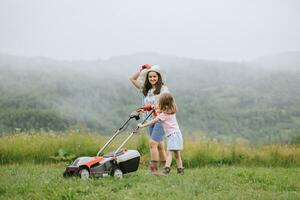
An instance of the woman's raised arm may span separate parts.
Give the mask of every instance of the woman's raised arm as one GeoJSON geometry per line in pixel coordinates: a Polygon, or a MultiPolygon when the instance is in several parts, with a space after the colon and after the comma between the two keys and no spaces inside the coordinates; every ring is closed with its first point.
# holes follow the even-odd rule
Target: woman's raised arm
{"type": "Polygon", "coordinates": [[[138,78],[140,74],[140,70],[139,70],[133,74],[130,78],[130,80],[134,86],[138,89],[142,88],[141,87],[140,83],[138,79],[138,78]]]}

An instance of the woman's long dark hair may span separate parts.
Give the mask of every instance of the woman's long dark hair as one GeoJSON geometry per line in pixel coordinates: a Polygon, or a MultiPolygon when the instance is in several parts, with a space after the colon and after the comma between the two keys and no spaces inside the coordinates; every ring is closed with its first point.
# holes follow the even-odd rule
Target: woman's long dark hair
{"type": "MultiPolygon", "coordinates": [[[[155,85],[154,95],[156,95],[160,94],[160,91],[163,85],[162,79],[160,73],[154,71],[158,76],[158,80],[156,84],[155,85]]],[[[150,84],[148,77],[150,72],[151,72],[150,70],[147,74],[144,84],[143,89],[143,93],[145,97],[147,96],[148,92],[152,87],[151,82],[150,84]]]]}

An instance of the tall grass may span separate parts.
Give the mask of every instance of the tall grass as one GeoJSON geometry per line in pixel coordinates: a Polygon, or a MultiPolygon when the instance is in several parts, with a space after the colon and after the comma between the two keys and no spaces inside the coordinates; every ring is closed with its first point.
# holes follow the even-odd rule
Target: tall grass
{"type": "Polygon", "coordinates": [[[260,147],[243,144],[237,144],[235,143],[231,144],[217,143],[210,141],[202,141],[192,140],[186,137],[185,148],[182,154],[183,160],[187,167],[194,167],[206,165],[233,165],[256,166],[265,166],[269,167],[276,166],[287,167],[296,166],[300,166],[300,147],[295,145],[274,145],[260,146],[260,147]]]}
{"type": "MultiPolygon", "coordinates": [[[[109,138],[95,133],[82,133],[71,130],[65,133],[43,132],[18,133],[18,134],[4,136],[0,137],[0,164],[19,163],[27,162],[36,163],[48,163],[70,161],[79,156],[94,156],[97,152],[109,138]]],[[[186,137],[182,156],[185,167],[195,167],[211,165],[234,165],[257,166],[276,166],[287,167],[300,166],[300,147],[295,145],[274,145],[255,147],[250,145],[237,143],[229,144],[219,143],[212,141],[199,138],[192,138],[186,137]]],[[[148,162],[149,158],[148,137],[144,134],[140,134],[132,137],[126,146],[131,149],[136,149],[142,154],[141,163],[144,164],[148,162]]],[[[107,151],[112,151],[126,138],[126,134],[115,140],[107,151]]]]}

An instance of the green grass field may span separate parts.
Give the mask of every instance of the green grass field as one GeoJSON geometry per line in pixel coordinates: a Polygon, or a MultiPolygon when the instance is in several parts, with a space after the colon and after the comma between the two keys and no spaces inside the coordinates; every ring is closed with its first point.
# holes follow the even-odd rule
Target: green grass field
{"type": "MultiPolygon", "coordinates": [[[[155,177],[149,174],[146,168],[149,158],[148,140],[144,133],[133,137],[126,146],[130,149],[136,149],[142,154],[139,171],[125,175],[123,179],[116,179],[109,177],[98,179],[82,180],[74,177],[66,179],[62,177],[65,165],[78,156],[93,156],[105,142],[109,138],[95,134],[79,133],[70,131],[62,134],[58,133],[34,132],[0,136],[0,199],[53,199],[57,200],[78,199],[152,199],[238,199],[272,199],[300,199],[300,145],[279,145],[253,146],[239,143],[229,144],[219,143],[199,138],[185,138],[185,145],[182,155],[186,173],[183,177],[176,174],[176,169],[173,169],[170,175],[166,177],[155,177]]],[[[122,138],[115,142],[121,142],[122,138]]]]}
{"type": "Polygon", "coordinates": [[[66,179],[61,176],[64,169],[64,164],[53,164],[39,165],[26,163],[28,164],[18,164],[4,165],[0,166],[0,199],[105,199],[120,199],[124,200],[129,199],[227,199],[280,199],[284,200],[291,199],[300,199],[300,168],[286,168],[276,167],[272,168],[262,167],[236,167],[232,166],[212,167],[204,167],[191,169],[187,169],[184,176],[177,175],[174,168],[169,176],[163,177],[157,177],[150,175],[144,167],[135,172],[125,175],[123,179],[118,179],[110,177],[97,179],[83,180],[74,177],[66,179]]]}

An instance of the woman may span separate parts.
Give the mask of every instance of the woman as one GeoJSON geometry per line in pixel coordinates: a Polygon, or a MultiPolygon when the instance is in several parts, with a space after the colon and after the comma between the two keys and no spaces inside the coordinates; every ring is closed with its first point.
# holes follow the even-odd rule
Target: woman
{"type": "MultiPolygon", "coordinates": [[[[156,65],[152,66],[148,64],[145,64],[136,72],[130,77],[130,79],[134,86],[140,90],[144,97],[143,104],[152,104],[153,106],[157,103],[158,97],[161,93],[169,92],[167,87],[163,84],[166,82],[166,77],[165,73],[160,66],[156,65]]],[[[150,170],[153,175],[158,175],[158,162],[159,160],[164,167],[166,159],[166,154],[163,141],[164,135],[164,131],[162,126],[160,122],[157,122],[149,127],[149,133],[150,137],[149,141],[150,151],[150,155],[151,159],[149,165],[150,170]]],[[[152,115],[148,120],[148,121],[154,118],[152,115]]]]}

